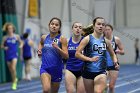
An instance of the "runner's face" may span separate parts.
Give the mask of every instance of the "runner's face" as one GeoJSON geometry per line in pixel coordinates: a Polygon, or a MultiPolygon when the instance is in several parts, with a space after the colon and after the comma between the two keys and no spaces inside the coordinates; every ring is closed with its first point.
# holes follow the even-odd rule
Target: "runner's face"
{"type": "Polygon", "coordinates": [[[82,24],[80,23],[74,23],[72,30],[74,35],[79,36],[81,35],[82,31],[82,24]]]}
{"type": "Polygon", "coordinates": [[[105,20],[103,19],[97,19],[95,24],[94,29],[97,33],[102,34],[104,32],[105,28],[105,20]]]}
{"type": "Polygon", "coordinates": [[[105,36],[110,37],[112,34],[112,29],[108,26],[105,27],[105,33],[104,31],[105,36]]]}
{"type": "Polygon", "coordinates": [[[50,22],[49,27],[50,32],[55,33],[57,33],[60,29],[60,25],[58,20],[54,19],[50,22]]]}
{"type": "Polygon", "coordinates": [[[9,25],[7,28],[9,34],[13,33],[14,31],[14,29],[12,25],[9,25]]]}

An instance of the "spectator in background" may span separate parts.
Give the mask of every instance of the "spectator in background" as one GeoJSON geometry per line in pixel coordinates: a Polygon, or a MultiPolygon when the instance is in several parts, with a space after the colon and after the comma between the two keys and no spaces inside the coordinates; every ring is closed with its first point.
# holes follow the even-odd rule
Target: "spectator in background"
{"type": "Polygon", "coordinates": [[[137,38],[136,37],[134,46],[135,50],[135,64],[138,64],[139,59],[138,61],[139,57],[139,38],[137,38]]]}

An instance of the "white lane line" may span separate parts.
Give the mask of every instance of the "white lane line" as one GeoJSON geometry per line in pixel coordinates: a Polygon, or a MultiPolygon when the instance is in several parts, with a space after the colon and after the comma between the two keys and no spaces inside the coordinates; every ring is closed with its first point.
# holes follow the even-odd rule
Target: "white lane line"
{"type": "Polygon", "coordinates": [[[119,77],[117,80],[123,80],[123,79],[132,77],[140,75],[140,73],[134,73],[136,74],[132,74],[120,76],[119,77]]]}
{"type": "Polygon", "coordinates": [[[116,88],[121,87],[126,85],[138,83],[136,82],[140,81],[140,79],[136,79],[134,80],[130,80],[125,83],[119,84],[114,87],[116,88]]]}
{"type": "MultiPolygon", "coordinates": [[[[42,88],[41,90],[29,92],[32,93],[42,93],[42,88]]],[[[65,85],[60,85],[60,88],[65,88],[65,85]]],[[[58,92],[61,93],[66,93],[66,91],[61,91],[63,92],[58,92]]]]}
{"type": "Polygon", "coordinates": [[[138,88],[129,92],[127,93],[134,93],[138,91],[140,91],[140,88],[138,88]]]}
{"type": "Polygon", "coordinates": [[[42,93],[44,91],[42,90],[37,90],[39,91],[34,91],[28,93],[42,93]]]}

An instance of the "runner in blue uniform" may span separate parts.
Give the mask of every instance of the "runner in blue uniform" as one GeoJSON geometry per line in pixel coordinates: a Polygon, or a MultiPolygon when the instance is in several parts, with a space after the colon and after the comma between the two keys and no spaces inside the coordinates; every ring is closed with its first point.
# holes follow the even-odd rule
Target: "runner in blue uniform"
{"type": "Polygon", "coordinates": [[[30,81],[31,80],[30,71],[30,66],[32,58],[31,48],[33,47],[33,41],[32,40],[28,38],[29,33],[25,32],[27,33],[24,33],[22,38],[24,43],[23,48],[23,57],[25,64],[25,79],[30,81]]]}
{"type": "Polygon", "coordinates": [[[106,39],[105,39],[103,35],[103,31],[105,30],[105,19],[101,17],[98,17],[93,20],[93,26],[94,30],[93,33],[85,37],[80,43],[80,44],[77,49],[76,53],[76,57],[84,61],[85,61],[84,69],[83,74],[85,88],[87,93],[103,93],[103,92],[106,87],[106,69],[106,58],[105,53],[106,55],[106,49],[108,49],[109,53],[110,53],[116,68],[120,67],[119,66],[117,62],[117,58],[114,52],[110,42],[106,39]],[[82,52],[84,49],[84,54],[82,54],[82,52]]]}
{"type": "Polygon", "coordinates": [[[82,24],[78,22],[74,22],[76,23],[73,23],[72,28],[73,35],[70,38],[68,42],[68,48],[69,58],[66,63],[65,79],[67,93],[85,93],[85,91],[83,81],[82,75],[83,67],[84,64],[83,61],[76,58],[75,59],[75,54],[76,50],[79,45],[79,44],[83,37],[81,36],[82,30],[82,24]]]}
{"type": "MultiPolygon", "coordinates": [[[[115,87],[115,84],[118,76],[119,70],[120,69],[116,69],[113,61],[112,60],[110,55],[108,51],[106,53],[107,61],[106,59],[107,63],[107,69],[108,73],[109,85],[108,84],[109,89],[109,93],[114,93],[115,91],[114,92],[115,87]]],[[[119,37],[115,36],[112,35],[113,29],[112,25],[108,24],[106,24],[106,29],[104,33],[105,37],[106,38],[111,42],[113,49],[116,55],[117,54],[124,55],[124,49],[119,37]]]]}
{"type": "Polygon", "coordinates": [[[50,34],[46,35],[42,35],[40,43],[38,49],[38,55],[41,56],[42,56],[42,62],[41,66],[40,71],[41,80],[43,88],[43,93],[50,93],[48,92],[54,93],[58,93],[58,89],[59,89],[60,82],[62,79],[62,60],[63,58],[66,59],[68,58],[67,41],[67,39],[63,37],[60,33],[61,24],[61,20],[57,18],[52,18],[50,21],[49,26],[50,34]]]}
{"type": "Polygon", "coordinates": [[[6,31],[6,35],[3,37],[2,42],[1,49],[2,47],[5,51],[5,59],[7,63],[10,73],[12,77],[12,89],[15,90],[17,89],[17,82],[16,71],[16,67],[18,56],[18,47],[21,49],[23,47],[23,43],[21,39],[20,40],[20,36],[14,33],[15,32],[15,28],[13,24],[11,23],[7,23],[4,25],[4,29],[2,30],[6,31]],[[18,43],[19,41],[19,45],[18,43]]]}

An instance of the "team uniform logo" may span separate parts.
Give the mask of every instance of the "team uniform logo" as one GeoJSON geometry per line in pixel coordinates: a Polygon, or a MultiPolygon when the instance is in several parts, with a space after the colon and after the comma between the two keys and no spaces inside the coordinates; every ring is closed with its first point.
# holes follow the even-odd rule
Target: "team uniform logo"
{"type": "Polygon", "coordinates": [[[115,49],[115,42],[112,42],[111,44],[113,49],[115,49]]]}
{"type": "Polygon", "coordinates": [[[100,54],[103,54],[104,52],[102,51],[106,50],[106,43],[101,43],[100,45],[96,44],[93,45],[93,49],[91,50],[96,51],[100,54]]]}
{"type": "Polygon", "coordinates": [[[59,39],[55,38],[54,37],[53,41],[48,40],[50,41],[47,41],[51,43],[46,43],[45,42],[44,47],[52,47],[52,46],[51,42],[53,42],[57,44],[59,43],[59,39]]]}
{"type": "Polygon", "coordinates": [[[60,39],[55,38],[54,37],[53,42],[58,44],[59,40],[60,39]]]}

